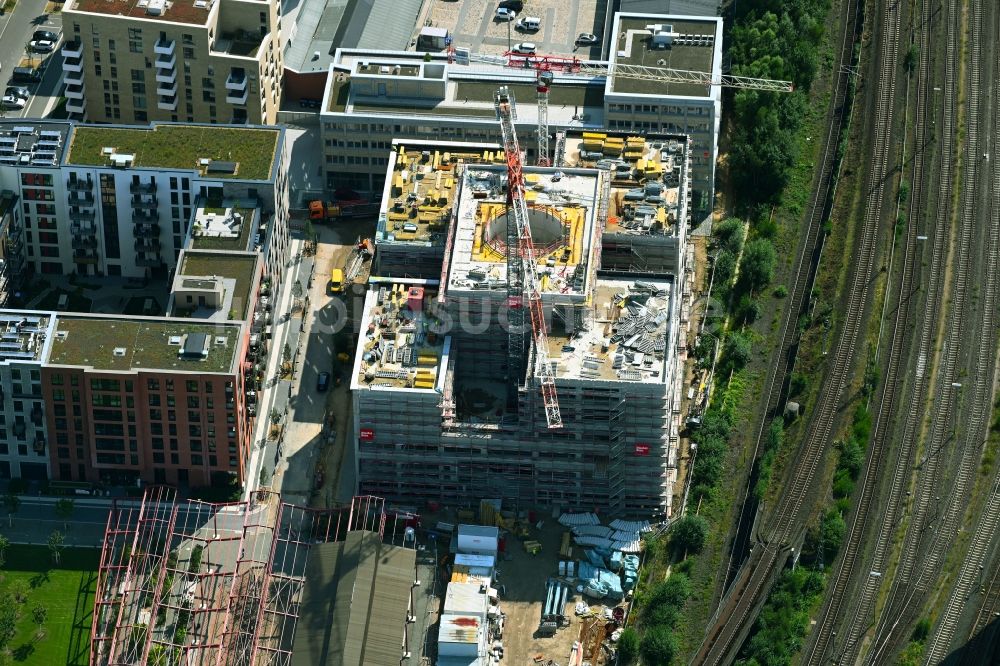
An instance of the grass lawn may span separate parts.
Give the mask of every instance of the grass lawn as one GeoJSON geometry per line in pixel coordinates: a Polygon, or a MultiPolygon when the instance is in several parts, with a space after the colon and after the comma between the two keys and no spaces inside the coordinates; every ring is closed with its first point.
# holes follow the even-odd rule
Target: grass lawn
{"type": "Polygon", "coordinates": [[[0,592],[5,592],[15,580],[25,580],[32,587],[27,600],[22,606],[16,634],[8,645],[17,663],[45,665],[63,664],[84,666],[88,663],[94,587],[96,582],[100,551],[96,549],[64,549],[59,567],[51,567],[51,554],[46,546],[12,545],[7,549],[0,592]],[[48,610],[44,637],[41,641],[34,641],[36,628],[31,618],[31,609],[40,604],[48,610]]]}
{"type": "Polygon", "coordinates": [[[67,294],[67,304],[65,311],[72,312],[90,312],[92,303],[91,299],[84,297],[73,292],[59,289],[53,289],[37,304],[36,309],[45,310],[56,310],[61,294],[67,294]]]}

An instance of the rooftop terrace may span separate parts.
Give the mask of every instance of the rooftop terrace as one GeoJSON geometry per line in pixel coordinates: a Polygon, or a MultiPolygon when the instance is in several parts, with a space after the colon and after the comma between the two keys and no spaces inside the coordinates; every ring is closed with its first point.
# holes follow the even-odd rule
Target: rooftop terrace
{"type": "Polygon", "coordinates": [[[565,161],[568,166],[608,169],[613,176],[605,232],[655,236],[674,235],[685,212],[681,189],[683,184],[687,137],[660,135],[648,137],[632,133],[591,132],[568,135],[565,144],[565,161]]]}
{"type": "Polygon", "coordinates": [[[200,277],[215,276],[234,280],[234,284],[229,319],[242,319],[246,317],[258,259],[254,254],[236,254],[215,252],[185,251],[178,275],[200,277]]]}
{"type": "Polygon", "coordinates": [[[194,222],[190,247],[197,250],[248,251],[252,231],[258,227],[257,220],[258,210],[254,208],[247,208],[223,204],[219,206],[199,206],[194,213],[194,222]]]}
{"type": "Polygon", "coordinates": [[[146,369],[153,370],[175,370],[193,372],[231,372],[239,341],[240,326],[231,324],[206,325],[175,318],[141,319],[130,317],[87,317],[71,315],[58,315],[56,323],[56,331],[49,359],[50,364],[88,366],[98,370],[123,371],[146,369]],[[193,343],[202,341],[207,347],[203,354],[183,353],[190,349],[193,343]]]}
{"type": "Polygon", "coordinates": [[[582,330],[568,336],[552,333],[548,338],[550,359],[557,363],[557,377],[566,379],[666,383],[665,369],[670,317],[671,286],[668,282],[637,281],[618,279],[598,279],[593,299],[594,309],[593,323],[588,330],[582,330]]]}
{"type": "Polygon", "coordinates": [[[432,307],[437,291],[419,284],[388,283],[375,285],[366,298],[357,360],[355,368],[356,373],[352,388],[359,389],[380,387],[431,390],[443,380],[442,374],[450,348],[450,339],[443,334],[443,324],[434,316],[432,307]]]}
{"type": "Polygon", "coordinates": [[[68,10],[101,14],[112,16],[121,16],[179,23],[205,25],[215,0],[136,0],[72,0],[65,6],[68,10]]]}
{"type": "MultiPolygon", "coordinates": [[[[616,18],[618,39],[612,44],[611,61],[616,63],[704,72],[712,72],[715,64],[715,39],[721,39],[720,24],[714,21],[689,20],[680,17],[658,18],[620,15],[616,18]],[[655,25],[663,26],[663,31],[655,31],[648,28],[655,25]]],[[[655,83],[655,88],[648,82],[620,77],[616,77],[613,84],[613,92],[628,94],[647,94],[705,97],[713,96],[711,87],[692,84],[670,83],[655,83]]]]}
{"type": "Polygon", "coordinates": [[[401,243],[426,246],[443,245],[456,190],[456,173],[461,164],[503,163],[503,154],[497,145],[485,144],[442,143],[398,145],[393,154],[383,196],[382,207],[376,238],[377,243],[401,243]]]}
{"type": "MultiPolygon", "coordinates": [[[[525,171],[526,191],[525,196],[542,294],[584,297],[588,268],[593,266],[595,208],[602,191],[603,172],[586,170],[527,167],[525,171]]],[[[483,165],[467,168],[462,175],[454,235],[448,285],[448,290],[506,289],[507,258],[506,167],[483,165]]]]}
{"type": "Polygon", "coordinates": [[[133,156],[130,166],[169,169],[189,169],[207,173],[210,169],[212,161],[235,163],[236,167],[233,173],[211,171],[212,178],[235,178],[251,180],[265,180],[269,178],[274,164],[280,133],[279,129],[254,129],[241,127],[158,124],[149,129],[143,129],[88,125],[77,126],[72,135],[66,162],[70,164],[111,166],[108,148],[113,149],[113,154],[133,156]]]}

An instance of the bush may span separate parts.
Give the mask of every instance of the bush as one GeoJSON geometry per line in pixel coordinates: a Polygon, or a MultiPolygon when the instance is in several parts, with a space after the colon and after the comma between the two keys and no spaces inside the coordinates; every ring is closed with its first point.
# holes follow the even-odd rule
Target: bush
{"type": "Polygon", "coordinates": [[[729,218],[716,225],[713,231],[721,249],[726,251],[734,255],[738,254],[742,248],[745,239],[746,229],[744,222],[736,218],[729,218]]]}
{"type": "Polygon", "coordinates": [[[678,558],[686,554],[696,554],[701,551],[707,538],[709,526],[706,520],[701,516],[689,514],[680,519],[673,529],[671,537],[671,547],[678,558]]]}
{"type": "Polygon", "coordinates": [[[773,289],[773,293],[774,297],[779,298],[783,298],[787,297],[788,293],[788,288],[784,285],[779,285],[773,289]]]}
{"type": "Polygon", "coordinates": [[[617,646],[618,662],[618,666],[630,666],[635,663],[639,653],[639,640],[638,635],[634,628],[630,627],[624,630],[619,638],[617,646]]]}
{"type": "Polygon", "coordinates": [[[675,637],[670,629],[663,627],[655,627],[646,632],[640,643],[640,650],[644,663],[650,666],[665,666],[671,663],[677,651],[677,645],[675,637]]]}
{"type": "Polygon", "coordinates": [[[723,377],[731,372],[739,371],[749,363],[752,357],[752,350],[751,343],[746,334],[739,332],[732,332],[727,337],[724,345],[720,365],[723,377]]]}
{"type": "Polygon", "coordinates": [[[776,262],[776,252],[771,242],[765,239],[758,238],[746,244],[740,265],[740,285],[743,291],[753,293],[758,291],[769,284],[773,278],[776,262]]]}
{"type": "Polygon", "coordinates": [[[767,665],[790,664],[793,656],[801,647],[809,619],[808,610],[822,593],[825,579],[822,574],[804,567],[793,570],[785,570],[774,586],[740,654],[741,659],[767,665]]]}

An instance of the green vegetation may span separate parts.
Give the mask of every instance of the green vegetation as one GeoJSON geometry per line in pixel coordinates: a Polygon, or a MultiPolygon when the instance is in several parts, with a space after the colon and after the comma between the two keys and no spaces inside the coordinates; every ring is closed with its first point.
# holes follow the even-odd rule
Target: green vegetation
{"type": "Polygon", "coordinates": [[[214,173],[212,177],[265,180],[269,177],[277,148],[278,130],[203,126],[162,125],[149,129],[126,129],[96,126],[78,126],[73,133],[67,162],[71,164],[90,165],[103,165],[109,161],[102,151],[106,147],[113,147],[119,154],[131,154],[135,156],[133,164],[138,167],[156,167],[168,169],[200,169],[199,159],[237,162],[236,174],[214,173]]]}
{"type": "Polygon", "coordinates": [[[825,577],[819,572],[803,567],[784,571],[773,588],[751,632],[751,637],[741,651],[736,663],[743,665],[760,665],[771,666],[791,663],[793,656],[801,647],[809,620],[809,609],[821,599],[825,584],[825,577]]]}
{"type": "Polygon", "coordinates": [[[61,296],[67,295],[67,304],[63,310],[69,312],[81,312],[85,313],[90,311],[92,303],[91,299],[83,296],[75,291],[68,291],[60,289],[52,289],[38,302],[35,308],[41,310],[58,310],[59,301],[61,296]]]}
{"type": "Polygon", "coordinates": [[[86,666],[89,656],[90,625],[99,554],[97,549],[64,549],[59,567],[51,568],[48,548],[44,546],[11,545],[7,549],[3,578],[0,582],[0,646],[11,650],[14,661],[32,664],[66,664],[74,666],[86,666]]]}
{"type": "Polygon", "coordinates": [[[249,254],[225,254],[206,252],[185,252],[181,275],[201,277],[212,276],[234,279],[236,283],[233,296],[233,308],[238,312],[240,317],[246,316],[254,277],[257,269],[257,257],[249,254]]]}
{"type": "Polygon", "coordinates": [[[703,518],[695,514],[688,514],[681,518],[674,527],[671,533],[670,545],[674,552],[675,556],[679,558],[700,553],[704,546],[708,533],[708,522],[703,518]]]}
{"type": "Polygon", "coordinates": [[[754,487],[754,495],[758,501],[764,498],[771,480],[775,460],[783,442],[784,434],[784,425],[782,420],[775,419],[771,424],[763,443],[764,447],[759,459],[757,481],[754,487]]]}
{"type": "Polygon", "coordinates": [[[618,666],[632,666],[638,657],[639,653],[639,638],[637,633],[633,627],[629,627],[624,630],[621,635],[617,644],[617,660],[618,666]]]}

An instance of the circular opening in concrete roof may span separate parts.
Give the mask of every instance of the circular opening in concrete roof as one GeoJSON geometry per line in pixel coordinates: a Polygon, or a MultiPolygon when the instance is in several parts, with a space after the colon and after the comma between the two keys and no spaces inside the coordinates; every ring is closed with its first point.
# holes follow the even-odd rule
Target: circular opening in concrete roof
{"type": "MultiPolygon", "coordinates": [[[[545,209],[528,207],[528,221],[534,248],[538,251],[551,251],[563,243],[564,229],[564,224],[558,215],[545,209]]],[[[506,248],[508,214],[502,213],[490,221],[487,225],[484,240],[492,246],[506,248]]],[[[514,224],[513,215],[511,215],[511,224],[514,224]]]]}

